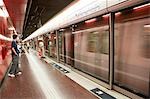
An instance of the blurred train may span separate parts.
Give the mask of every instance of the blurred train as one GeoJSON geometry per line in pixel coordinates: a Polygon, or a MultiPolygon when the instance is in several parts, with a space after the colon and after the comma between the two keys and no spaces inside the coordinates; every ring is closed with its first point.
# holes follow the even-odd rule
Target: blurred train
{"type": "Polygon", "coordinates": [[[44,42],[44,54],[48,57],[66,65],[67,66],[100,84],[109,88],[120,92],[130,97],[135,98],[133,97],[142,98],[150,98],[150,5],[149,0],[135,0],[140,2],[134,3],[134,0],[124,0],[129,3],[124,2],[119,5],[115,5],[106,9],[106,11],[101,11],[102,13],[98,15],[89,18],[65,27],[55,31],[49,31],[50,33],[45,34],[37,38],[31,39],[30,43],[33,49],[37,50],[40,42],[44,42]]]}
{"type": "MultiPolygon", "coordinates": [[[[43,35],[43,39],[45,51],[45,55],[55,60],[59,59],[59,63],[60,62],[68,66],[74,70],[95,81],[105,86],[104,83],[107,85],[110,85],[110,78],[111,74],[113,79],[112,84],[112,89],[116,90],[133,98],[135,94],[136,95],[145,98],[150,98],[150,7],[148,2],[144,3],[146,2],[129,7],[129,5],[122,9],[112,11],[113,14],[107,13],[92,17],[87,20],[84,20],[56,31],[43,35]],[[113,66],[113,70],[110,70],[110,65],[113,66]],[[58,47],[56,46],[58,42],[58,47]],[[110,72],[114,72],[112,74],[110,72]]],[[[32,44],[38,47],[38,44],[36,42],[32,44]]],[[[37,39],[33,41],[39,41],[37,39]]]]}

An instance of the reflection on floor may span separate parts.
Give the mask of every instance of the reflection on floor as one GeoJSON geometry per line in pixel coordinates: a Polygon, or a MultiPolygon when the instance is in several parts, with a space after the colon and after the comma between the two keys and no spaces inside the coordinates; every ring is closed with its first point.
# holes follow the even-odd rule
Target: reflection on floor
{"type": "Polygon", "coordinates": [[[11,78],[7,77],[0,91],[0,99],[97,99],[97,97],[92,94],[82,87],[70,79],[66,76],[61,73],[55,68],[54,67],[47,64],[43,61],[38,58],[35,54],[31,53],[27,53],[27,54],[22,55],[21,60],[21,68],[23,72],[23,74],[14,78],[11,78]]]}
{"type": "Polygon", "coordinates": [[[91,80],[90,80],[83,76],[77,73],[73,70],[65,66],[64,65],[57,62],[47,57],[44,60],[44,61],[57,69],[63,74],[67,76],[69,78],[77,83],[81,86],[86,89],[90,92],[97,96],[97,97],[101,99],[101,98],[104,99],[130,99],[130,98],[119,93],[113,90],[110,90],[96,83],[91,80]]]}

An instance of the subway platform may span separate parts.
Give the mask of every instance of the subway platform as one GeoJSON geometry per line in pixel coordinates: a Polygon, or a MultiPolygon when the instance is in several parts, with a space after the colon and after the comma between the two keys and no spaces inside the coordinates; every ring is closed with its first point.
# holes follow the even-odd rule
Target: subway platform
{"type": "Polygon", "coordinates": [[[6,77],[1,87],[0,94],[0,99],[118,99],[129,99],[129,98],[123,95],[113,91],[107,90],[107,89],[100,86],[90,80],[89,80],[74,72],[70,69],[54,61],[47,58],[44,59],[40,59],[36,54],[37,53],[33,51],[29,51],[31,52],[23,54],[22,55],[20,60],[21,62],[20,66],[22,71],[22,75],[17,76],[14,78],[6,77]]]}

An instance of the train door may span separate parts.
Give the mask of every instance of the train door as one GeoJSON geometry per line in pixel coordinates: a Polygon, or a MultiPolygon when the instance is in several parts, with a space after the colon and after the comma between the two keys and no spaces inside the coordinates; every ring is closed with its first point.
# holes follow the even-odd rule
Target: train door
{"type": "MultiPolygon", "coordinates": [[[[74,67],[80,71],[81,71],[93,77],[102,81],[101,83],[104,83],[105,81],[105,87],[109,87],[109,14],[105,14],[89,20],[77,24],[76,30],[77,31],[73,32],[74,36],[74,67]]],[[[96,79],[95,81],[97,81],[96,79]]]]}

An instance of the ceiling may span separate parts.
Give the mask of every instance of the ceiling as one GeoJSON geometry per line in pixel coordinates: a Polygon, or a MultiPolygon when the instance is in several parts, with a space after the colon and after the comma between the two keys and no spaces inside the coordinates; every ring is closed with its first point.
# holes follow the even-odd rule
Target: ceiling
{"type": "Polygon", "coordinates": [[[22,33],[23,26],[24,22],[24,19],[26,11],[27,1],[29,0],[3,0],[4,2],[10,17],[14,26],[14,27],[18,33],[22,33]]]}
{"type": "Polygon", "coordinates": [[[28,36],[43,25],[45,23],[55,15],[63,9],[73,1],[75,0],[3,0],[4,2],[10,17],[14,26],[14,27],[18,33],[23,34],[23,38],[22,39],[26,38],[28,36]]]}
{"type": "MultiPolygon", "coordinates": [[[[28,0],[27,5],[27,7],[25,17],[23,29],[23,39],[30,35],[32,33],[40,27],[55,15],[60,11],[63,9],[73,1],[75,0],[28,0]]],[[[17,1],[21,1],[23,0],[19,0],[17,1]]]]}

